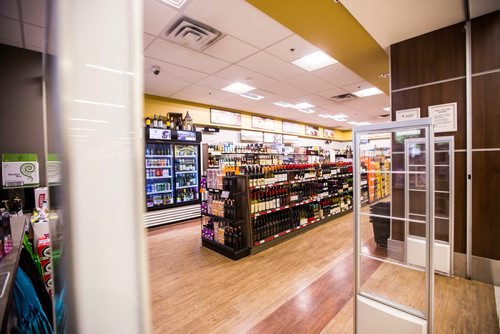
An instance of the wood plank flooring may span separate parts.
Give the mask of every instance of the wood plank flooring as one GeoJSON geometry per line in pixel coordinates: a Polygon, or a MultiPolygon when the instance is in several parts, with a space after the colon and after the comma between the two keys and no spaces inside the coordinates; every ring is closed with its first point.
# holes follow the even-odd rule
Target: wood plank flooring
{"type": "MultiPolygon", "coordinates": [[[[352,333],[352,214],[348,214],[262,252],[235,262],[201,246],[200,233],[200,220],[147,231],[148,239],[152,312],[154,333],[352,333]]],[[[456,278],[436,277],[436,333],[498,333],[493,286],[456,278]]],[[[397,280],[387,280],[394,268],[384,265],[367,265],[364,287],[370,287],[372,283],[381,291],[391,293],[399,288],[397,280]]],[[[405,291],[405,296],[415,294],[407,299],[417,301],[418,291],[411,292],[405,291]]],[[[363,231],[363,240],[371,240],[370,230],[366,227],[363,231]]]]}

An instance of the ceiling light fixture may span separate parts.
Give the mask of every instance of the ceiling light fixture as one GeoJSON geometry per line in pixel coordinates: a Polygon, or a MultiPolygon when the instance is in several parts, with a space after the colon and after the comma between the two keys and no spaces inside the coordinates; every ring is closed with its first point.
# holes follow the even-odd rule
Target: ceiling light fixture
{"type": "Polygon", "coordinates": [[[312,53],[296,60],[291,63],[307,71],[312,71],[334,64],[338,62],[338,61],[322,51],[319,51],[312,53]]]}
{"type": "Polygon", "coordinates": [[[290,103],[282,101],[278,101],[280,102],[274,102],[273,104],[277,106],[279,106],[284,108],[288,108],[292,105],[290,103]]]}
{"type": "Polygon", "coordinates": [[[306,102],[302,102],[297,104],[291,105],[290,103],[289,107],[299,110],[302,109],[308,109],[313,107],[315,106],[306,102]]]}
{"type": "Polygon", "coordinates": [[[180,8],[184,5],[187,0],[162,0],[163,2],[172,6],[179,9],[180,8]]]}
{"type": "Polygon", "coordinates": [[[255,88],[239,82],[234,82],[236,83],[231,84],[221,90],[229,92],[233,93],[240,94],[246,93],[250,91],[257,89],[255,88]]]}
{"type": "Polygon", "coordinates": [[[330,118],[328,116],[330,115],[324,114],[318,114],[319,117],[326,118],[330,118]]]}
{"type": "Polygon", "coordinates": [[[246,93],[240,94],[240,96],[250,99],[255,100],[259,100],[264,99],[264,96],[259,95],[248,92],[246,93]]]}
{"type": "Polygon", "coordinates": [[[361,122],[352,121],[348,122],[348,124],[353,125],[359,126],[362,125],[367,125],[372,123],[368,122],[361,122]]]}
{"type": "Polygon", "coordinates": [[[372,88],[368,88],[353,92],[353,94],[361,98],[362,97],[366,97],[383,93],[384,92],[375,87],[370,87],[372,88]]]}

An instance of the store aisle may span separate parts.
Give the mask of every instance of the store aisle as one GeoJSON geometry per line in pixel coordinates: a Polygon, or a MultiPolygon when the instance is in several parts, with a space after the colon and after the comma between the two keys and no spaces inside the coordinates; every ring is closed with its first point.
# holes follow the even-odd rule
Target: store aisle
{"type": "MultiPolygon", "coordinates": [[[[235,262],[205,248],[201,248],[199,219],[186,223],[148,231],[154,333],[352,333],[352,214],[347,214],[265,251],[235,262]]],[[[451,328],[458,333],[498,333],[493,286],[456,278],[436,277],[436,328],[438,333],[449,333],[451,328]]],[[[371,263],[364,279],[368,283],[387,276],[387,268],[377,263],[371,263]]],[[[410,297],[417,291],[402,291],[401,287],[394,286],[397,280],[386,280],[387,291],[398,291],[410,297]]]]}

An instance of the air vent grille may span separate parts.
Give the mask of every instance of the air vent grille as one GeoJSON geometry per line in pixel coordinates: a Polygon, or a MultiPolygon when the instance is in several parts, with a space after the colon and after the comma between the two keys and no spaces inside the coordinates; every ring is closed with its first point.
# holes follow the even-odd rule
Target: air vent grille
{"type": "Polygon", "coordinates": [[[334,96],[329,99],[331,99],[337,102],[341,102],[353,100],[357,98],[358,97],[350,93],[345,93],[347,94],[342,94],[334,96]]]}
{"type": "Polygon", "coordinates": [[[183,16],[173,23],[173,25],[166,31],[166,40],[185,47],[198,51],[203,51],[218,40],[224,35],[221,32],[207,25],[185,16],[183,16]]]}

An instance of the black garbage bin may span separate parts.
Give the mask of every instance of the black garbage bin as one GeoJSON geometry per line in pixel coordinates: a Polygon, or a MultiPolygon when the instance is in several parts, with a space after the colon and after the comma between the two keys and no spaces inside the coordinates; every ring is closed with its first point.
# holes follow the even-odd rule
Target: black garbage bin
{"type": "MultiPolygon", "coordinates": [[[[390,219],[386,218],[376,217],[370,216],[370,221],[372,224],[374,236],[375,241],[378,247],[387,247],[387,241],[390,235],[390,219]]],[[[390,216],[390,202],[379,202],[370,206],[370,214],[384,216],[390,216]]]]}

